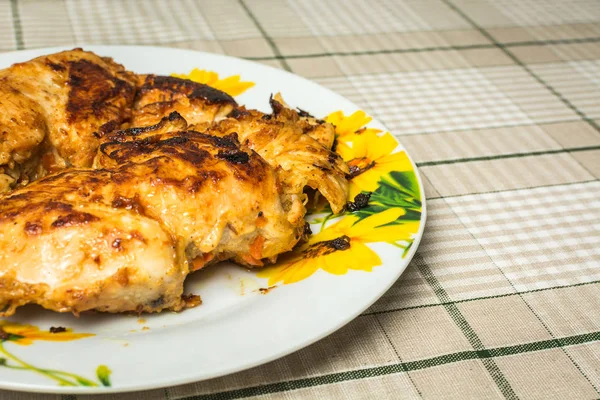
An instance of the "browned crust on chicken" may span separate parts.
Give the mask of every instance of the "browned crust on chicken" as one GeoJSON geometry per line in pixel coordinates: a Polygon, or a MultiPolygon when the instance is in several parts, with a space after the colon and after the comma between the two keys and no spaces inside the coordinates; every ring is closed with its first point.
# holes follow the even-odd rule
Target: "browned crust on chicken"
{"type": "Polygon", "coordinates": [[[0,194],[13,187],[25,184],[55,170],[69,166],[90,167],[102,135],[119,128],[130,116],[136,90],[135,75],[113,61],[79,49],[75,49],[36,58],[30,61],[16,64],[0,72],[0,106],[2,110],[0,117],[0,194]]]}
{"type": "Polygon", "coordinates": [[[205,101],[209,104],[228,104],[236,106],[236,101],[229,95],[221,91],[204,84],[199,83],[184,79],[168,76],[147,75],[142,77],[144,81],[139,88],[136,100],[136,108],[145,106],[150,103],[170,101],[176,100],[184,97],[190,100],[201,99],[205,101]]]}
{"type": "Polygon", "coordinates": [[[331,150],[335,136],[335,130],[331,124],[300,116],[297,111],[291,109],[273,98],[269,100],[273,110],[273,114],[265,114],[257,110],[235,109],[227,118],[215,123],[194,124],[191,128],[217,136],[222,136],[236,133],[241,143],[255,151],[273,167],[277,169],[282,183],[282,192],[292,199],[299,197],[303,204],[307,202],[306,188],[317,190],[328,200],[335,214],[342,211],[346,203],[348,191],[348,183],[346,177],[349,172],[348,168],[339,155],[331,150]]]}
{"type": "Polygon", "coordinates": [[[99,128],[99,133],[107,133],[118,127],[118,123],[127,115],[135,94],[135,88],[132,84],[130,76],[129,81],[121,79],[117,74],[103,66],[86,59],[78,59],[67,62],[68,79],[67,83],[70,88],[66,107],[68,123],[75,123],[94,119],[103,122],[99,128]],[[113,125],[112,129],[107,129],[107,125],[113,125]],[[115,115],[120,115],[125,114],[119,118],[115,118],[115,115]]]}
{"type": "Polygon", "coordinates": [[[183,79],[173,77],[150,75],[141,75],[139,79],[139,89],[134,104],[133,118],[130,126],[146,126],[158,123],[162,117],[174,112],[184,115],[188,123],[211,122],[221,120],[238,106],[233,98],[225,93],[206,85],[183,79]]]}

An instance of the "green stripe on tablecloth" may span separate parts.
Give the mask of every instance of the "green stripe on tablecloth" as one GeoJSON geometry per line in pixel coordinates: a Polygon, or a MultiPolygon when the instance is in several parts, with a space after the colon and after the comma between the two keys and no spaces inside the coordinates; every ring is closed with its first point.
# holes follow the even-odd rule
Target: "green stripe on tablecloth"
{"type": "Polygon", "coordinates": [[[595,284],[599,284],[600,280],[595,280],[593,281],[559,286],[516,292],[470,298],[461,300],[451,301],[443,303],[434,303],[411,306],[379,311],[370,312],[366,312],[360,315],[361,316],[384,314],[407,310],[440,306],[445,306],[448,304],[457,304],[469,302],[507,297],[518,296],[523,294],[534,293],[553,290],[559,290],[565,288],[577,287],[595,284]]]}
{"type": "Polygon", "coordinates": [[[531,311],[554,341],[559,341],[560,349],[563,353],[570,361],[584,378],[585,378],[598,394],[600,394],[600,392],[596,384],[589,377],[570,354],[566,350],[564,346],[555,336],[549,327],[530,304],[526,300],[520,293],[519,296],[528,309],[531,311]]]}
{"type": "MultiPolygon", "coordinates": [[[[437,51],[454,51],[484,49],[493,49],[498,47],[494,44],[488,44],[457,45],[451,46],[440,46],[420,47],[396,49],[387,49],[375,50],[328,52],[301,54],[297,54],[253,57],[244,57],[250,60],[274,60],[312,58],[317,58],[339,56],[352,56],[375,55],[414,53],[437,51]]],[[[537,41],[525,41],[507,43],[503,45],[507,47],[540,46],[567,44],[593,43],[600,42],[600,37],[591,37],[587,38],[581,38],[537,41]]]]}
{"type": "MultiPolygon", "coordinates": [[[[576,117],[571,117],[554,121],[548,121],[543,123],[532,121],[521,121],[513,123],[509,122],[504,123],[492,123],[488,125],[477,127],[457,127],[453,128],[449,127],[441,131],[437,130],[423,131],[417,131],[413,133],[394,133],[394,136],[401,138],[408,135],[412,136],[416,135],[421,136],[445,134],[468,131],[475,131],[473,132],[498,128],[532,127],[539,127],[541,124],[546,125],[559,124],[569,122],[580,122],[582,118],[576,117]]],[[[359,76],[362,74],[354,75],[355,76],[359,76]]]]}
{"type": "MultiPolygon", "coordinates": [[[[482,355],[486,352],[485,347],[476,333],[469,324],[456,305],[452,303],[450,297],[421,257],[417,255],[413,261],[440,301],[445,304],[444,306],[451,317],[473,347],[478,355],[482,355]]],[[[488,357],[480,357],[484,366],[504,396],[508,399],[517,399],[518,397],[507,380],[499,369],[494,360],[488,357]]]]}
{"type": "Polygon", "coordinates": [[[414,361],[336,373],[284,382],[280,382],[216,393],[187,397],[181,400],[211,400],[234,399],[305,388],[354,380],[363,379],[424,369],[457,362],[477,359],[493,361],[492,357],[500,357],[545,350],[600,341],[600,331],[578,335],[511,346],[460,352],[414,361]]]}
{"type": "MultiPolygon", "coordinates": [[[[410,372],[406,368],[404,363],[402,362],[402,358],[394,343],[391,339],[380,320],[378,318],[374,318],[386,339],[389,345],[393,350],[395,354],[398,359],[400,365],[402,366],[403,372],[410,372]]],[[[422,393],[418,386],[415,383],[413,379],[410,374],[407,374],[408,379],[419,396],[422,397],[422,393]]]]}
{"type": "Polygon", "coordinates": [[[511,158],[519,158],[533,156],[556,154],[596,150],[600,150],[600,145],[594,145],[596,146],[591,146],[568,148],[540,151],[521,153],[499,154],[501,155],[476,157],[442,160],[415,163],[419,167],[432,166],[448,164],[464,163],[478,161],[486,161],[511,158]]]}
{"type": "Polygon", "coordinates": [[[20,14],[18,5],[17,0],[10,0],[11,11],[12,15],[12,19],[16,46],[17,50],[21,50],[24,49],[24,45],[22,29],[20,14]]]}
{"type": "MultiPolygon", "coordinates": [[[[435,197],[427,197],[427,201],[434,200],[444,199],[449,198],[456,198],[477,195],[489,194],[494,193],[501,193],[535,189],[552,187],[567,186],[572,185],[592,183],[600,181],[600,179],[591,179],[589,180],[579,181],[562,183],[556,184],[550,184],[537,186],[533,186],[522,188],[516,188],[495,190],[472,193],[468,193],[452,195],[441,196],[435,197]]],[[[557,287],[563,287],[562,285],[557,287]]],[[[544,288],[539,290],[545,290],[544,288]]]]}
{"type": "Polygon", "coordinates": [[[291,71],[291,68],[285,59],[282,55],[279,49],[273,40],[262,26],[256,17],[250,9],[245,3],[244,0],[238,0],[239,3],[249,17],[254,23],[257,28],[265,39],[272,50],[276,57],[281,63],[283,68],[288,71],[291,71]]]}

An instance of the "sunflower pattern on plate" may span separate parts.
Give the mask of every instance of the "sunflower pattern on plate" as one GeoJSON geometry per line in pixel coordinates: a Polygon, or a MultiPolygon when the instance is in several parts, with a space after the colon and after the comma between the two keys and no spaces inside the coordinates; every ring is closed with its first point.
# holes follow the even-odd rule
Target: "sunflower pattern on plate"
{"type": "Polygon", "coordinates": [[[220,79],[219,74],[213,71],[203,70],[196,68],[187,74],[182,74],[172,73],[171,76],[178,78],[191,80],[195,82],[205,84],[235,97],[243,93],[256,84],[254,82],[242,81],[240,75],[235,75],[220,79]]]}
{"type": "Polygon", "coordinates": [[[366,244],[378,242],[388,243],[402,249],[402,257],[406,256],[419,229],[422,205],[419,184],[412,165],[405,151],[395,151],[399,144],[390,133],[365,126],[373,119],[361,110],[346,117],[341,111],[336,111],[324,119],[336,126],[336,151],[350,167],[349,201],[355,200],[359,194],[364,199],[369,196],[368,205],[355,211],[347,211],[341,216],[334,216],[329,209],[309,216],[312,225],[319,224],[321,229],[310,237],[308,241],[280,258],[279,262],[258,272],[257,277],[268,278],[268,285],[295,283],[307,278],[319,270],[338,275],[346,274],[350,270],[371,271],[382,263],[380,256],[366,244]]]}
{"type": "Polygon", "coordinates": [[[58,384],[62,386],[86,386],[90,387],[107,386],[111,386],[110,377],[111,371],[107,366],[103,365],[98,366],[96,373],[98,382],[86,378],[80,375],[60,370],[39,368],[23,360],[7,349],[8,343],[24,346],[28,346],[39,340],[57,342],[64,342],[76,340],[94,336],[94,334],[86,333],[74,333],[72,330],[64,328],[51,328],[47,331],[42,331],[37,326],[14,323],[4,320],[0,322],[0,355],[0,366],[6,368],[34,372],[53,380],[58,384]]]}

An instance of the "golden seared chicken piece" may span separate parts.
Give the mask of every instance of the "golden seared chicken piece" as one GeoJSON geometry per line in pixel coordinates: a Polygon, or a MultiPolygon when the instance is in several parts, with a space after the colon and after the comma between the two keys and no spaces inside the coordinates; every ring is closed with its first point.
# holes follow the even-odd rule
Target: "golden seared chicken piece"
{"type": "Polygon", "coordinates": [[[91,309],[109,312],[179,310],[194,302],[183,295],[183,282],[188,273],[210,263],[228,258],[251,267],[274,261],[278,254],[289,251],[301,237],[304,225],[302,204],[298,201],[284,203],[277,172],[251,149],[240,145],[235,134],[218,137],[189,130],[185,121],[176,112],[151,127],[130,129],[107,136],[95,160],[95,169],[71,169],[50,175],[0,198],[0,307],[2,315],[11,315],[18,306],[33,302],[55,311],[77,313],[91,309]]]}
{"type": "Polygon", "coordinates": [[[76,49],[36,58],[30,61],[16,64],[0,72],[0,194],[19,184],[25,184],[55,170],[68,166],[87,167],[91,165],[102,135],[118,128],[130,115],[135,93],[136,77],[111,60],[80,49],[76,49]]]}
{"type": "MultiPolygon", "coordinates": [[[[337,213],[343,210],[346,203],[348,188],[346,177],[349,171],[347,166],[337,154],[331,150],[335,140],[335,130],[332,124],[316,119],[303,111],[297,112],[288,107],[279,94],[270,100],[273,114],[265,114],[255,110],[248,111],[243,107],[238,107],[234,100],[226,94],[208,86],[179,78],[148,75],[142,79],[142,84],[136,97],[133,124],[139,126],[154,123],[168,113],[175,111],[183,115],[193,130],[219,136],[223,136],[236,133],[242,143],[255,151],[274,168],[278,169],[286,204],[306,204],[308,196],[303,192],[306,187],[317,190],[329,201],[333,211],[337,213]]],[[[303,205],[295,213],[303,218],[305,210],[303,205]]]]}
{"type": "Polygon", "coordinates": [[[294,201],[298,199],[305,205],[307,201],[307,195],[303,192],[306,187],[319,191],[329,202],[334,213],[342,211],[346,204],[348,192],[348,183],[346,177],[349,172],[348,168],[339,155],[330,150],[335,140],[334,127],[330,124],[307,116],[302,117],[295,111],[274,99],[271,99],[273,114],[265,114],[255,110],[237,109],[230,113],[230,117],[216,123],[195,124],[192,128],[213,135],[222,136],[236,133],[241,143],[255,151],[273,167],[277,169],[283,187],[282,191],[286,196],[286,201],[294,201]]]}
{"type": "Polygon", "coordinates": [[[237,105],[232,97],[223,92],[206,85],[183,79],[168,76],[140,75],[138,79],[138,91],[135,99],[132,126],[148,126],[158,123],[162,117],[175,111],[184,116],[189,124],[217,121],[226,117],[237,105]]]}

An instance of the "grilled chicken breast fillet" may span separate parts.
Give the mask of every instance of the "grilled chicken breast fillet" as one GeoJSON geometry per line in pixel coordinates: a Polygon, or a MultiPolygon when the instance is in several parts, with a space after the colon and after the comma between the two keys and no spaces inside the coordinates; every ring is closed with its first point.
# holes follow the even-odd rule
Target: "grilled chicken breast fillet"
{"type": "Polygon", "coordinates": [[[215,137],[185,129],[185,121],[175,114],[155,127],[144,130],[145,138],[136,141],[136,130],[123,132],[120,141],[104,142],[96,161],[98,169],[72,169],[45,177],[0,199],[0,304],[4,315],[11,315],[20,304],[35,303],[56,311],[79,312],[92,309],[108,312],[178,310],[187,305],[183,294],[183,282],[188,273],[212,262],[229,259],[248,266],[259,266],[274,260],[278,254],[289,251],[301,237],[304,223],[301,218],[289,218],[290,209],[285,209],[278,190],[280,186],[275,170],[251,150],[239,145],[235,136],[215,137]]]}
{"type": "Polygon", "coordinates": [[[116,129],[130,117],[137,83],[135,75],[109,59],[78,49],[35,58],[27,62],[15,64],[9,68],[0,71],[0,153],[0,193],[5,192],[18,185],[23,185],[48,173],[68,166],[81,167],[90,167],[102,135],[116,129]]]}
{"type": "Polygon", "coordinates": [[[20,90],[7,90],[3,101],[14,105],[12,112],[17,123],[0,115],[8,139],[0,141],[0,184],[6,188],[41,177],[48,171],[64,169],[0,197],[0,315],[10,315],[20,306],[31,302],[56,311],[77,313],[88,310],[112,312],[178,310],[199,303],[196,298],[183,296],[183,282],[188,273],[227,258],[252,268],[275,262],[278,255],[292,249],[303,234],[307,187],[316,190],[329,200],[333,212],[341,211],[346,203],[348,167],[331,149],[335,140],[334,126],[289,108],[278,95],[271,101],[272,115],[239,107],[231,97],[208,86],[181,79],[148,75],[135,76],[110,61],[78,50],[41,57],[23,65],[23,79],[8,74],[7,79],[20,90]],[[33,73],[45,74],[39,87],[24,78],[33,73]],[[115,130],[124,124],[133,128],[115,130]]]}
{"type": "MultiPolygon", "coordinates": [[[[177,78],[149,75],[141,78],[142,83],[135,100],[135,107],[132,123],[137,126],[155,123],[168,113],[176,112],[182,115],[194,130],[220,136],[236,133],[243,144],[255,151],[274,168],[278,169],[287,203],[299,200],[305,204],[307,199],[304,189],[309,187],[318,191],[330,202],[333,211],[338,214],[345,206],[348,190],[348,184],[346,178],[348,167],[332,149],[335,139],[335,129],[332,124],[314,118],[306,113],[293,110],[285,103],[279,94],[269,100],[274,113],[268,114],[238,106],[230,96],[213,88],[190,81],[177,78]]],[[[303,218],[305,210],[302,206],[301,213],[303,218]]]]}

